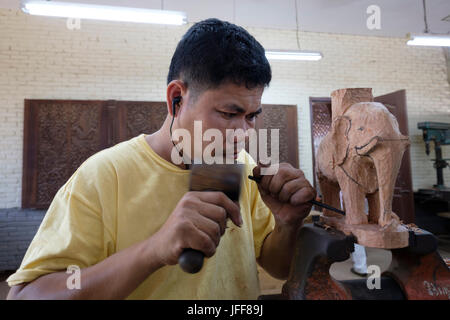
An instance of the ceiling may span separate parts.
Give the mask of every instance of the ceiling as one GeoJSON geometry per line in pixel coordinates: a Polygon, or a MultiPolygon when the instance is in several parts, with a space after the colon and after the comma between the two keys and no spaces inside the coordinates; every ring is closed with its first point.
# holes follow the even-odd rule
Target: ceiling
{"type": "MultiPolygon", "coordinates": [[[[424,25],[422,0],[297,0],[299,29],[303,31],[324,32],[365,35],[399,37],[404,37],[408,32],[415,33],[422,33],[425,29],[424,25]],[[377,5],[380,9],[381,30],[369,30],[365,24],[369,16],[366,12],[369,5],[377,5]]],[[[127,0],[58,0],[64,2],[91,3],[157,9],[161,8],[187,12],[188,22],[195,22],[206,18],[213,17],[233,22],[246,27],[255,27],[289,29],[296,29],[295,0],[127,0]]],[[[450,33],[450,0],[426,0],[429,31],[435,33],[450,33]],[[446,16],[449,21],[442,21],[446,16]]],[[[20,0],[0,0],[0,7],[11,8],[20,8],[20,0]]]]}

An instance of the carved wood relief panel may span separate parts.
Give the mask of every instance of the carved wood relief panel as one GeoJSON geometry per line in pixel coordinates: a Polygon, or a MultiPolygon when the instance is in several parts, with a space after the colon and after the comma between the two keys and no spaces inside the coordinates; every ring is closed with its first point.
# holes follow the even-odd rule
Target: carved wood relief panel
{"type": "MultiPolygon", "coordinates": [[[[60,188],[86,159],[97,152],[143,133],[153,133],[161,127],[167,114],[166,102],[125,101],[116,101],[112,100],[104,101],[50,100],[25,100],[24,139],[23,174],[22,185],[22,207],[44,209],[48,208],[56,193],[60,188]]],[[[256,128],[279,129],[280,145],[280,161],[290,163],[298,168],[298,152],[297,111],[296,106],[264,105],[262,115],[257,119],[256,128]]],[[[269,147],[269,157],[271,152],[269,147]]]]}
{"type": "Polygon", "coordinates": [[[141,133],[152,133],[160,127],[167,113],[165,103],[157,102],[107,101],[25,100],[23,166],[22,191],[22,208],[47,209],[59,189],[83,162],[92,155],[101,150],[133,137],[141,133]]]}
{"type": "Polygon", "coordinates": [[[287,162],[297,168],[299,167],[298,152],[298,135],[297,112],[297,107],[294,105],[272,105],[266,104],[262,106],[263,111],[256,121],[256,128],[257,130],[262,128],[269,129],[267,136],[268,138],[268,155],[270,158],[271,152],[271,148],[270,129],[279,129],[279,162],[287,162]]]}

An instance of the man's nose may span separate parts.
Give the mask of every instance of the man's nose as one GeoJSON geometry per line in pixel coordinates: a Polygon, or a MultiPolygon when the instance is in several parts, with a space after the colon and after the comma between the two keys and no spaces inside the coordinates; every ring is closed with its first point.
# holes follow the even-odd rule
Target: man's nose
{"type": "Polygon", "coordinates": [[[245,119],[239,119],[239,123],[237,125],[236,123],[236,128],[234,128],[235,130],[240,129],[247,133],[247,130],[253,127],[249,125],[249,124],[245,117],[243,118],[245,119]]]}

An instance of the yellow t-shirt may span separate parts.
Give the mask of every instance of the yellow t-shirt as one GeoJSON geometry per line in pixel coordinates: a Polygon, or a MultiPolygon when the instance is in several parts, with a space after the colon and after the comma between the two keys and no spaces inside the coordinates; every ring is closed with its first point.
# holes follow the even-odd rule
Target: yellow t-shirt
{"type": "MultiPolygon", "coordinates": [[[[6,280],[10,286],[32,281],[40,276],[54,272],[65,271],[69,265],[77,265],[82,269],[100,262],[109,256],[149,237],[159,230],[184,194],[188,191],[189,171],[181,169],[162,158],[152,150],[145,140],[146,133],[94,154],[81,165],[55,196],[38,231],[30,245],[18,270],[6,280]]],[[[264,238],[274,229],[274,217],[261,199],[255,182],[244,178],[240,198],[241,213],[244,223],[240,229],[228,220],[228,228],[222,238],[214,256],[205,260],[202,270],[195,275],[184,273],[178,265],[163,267],[151,274],[127,299],[256,299],[260,293],[256,264],[264,238]]],[[[239,153],[239,162],[245,163],[246,175],[250,174],[255,162],[246,152],[239,153]]]]}

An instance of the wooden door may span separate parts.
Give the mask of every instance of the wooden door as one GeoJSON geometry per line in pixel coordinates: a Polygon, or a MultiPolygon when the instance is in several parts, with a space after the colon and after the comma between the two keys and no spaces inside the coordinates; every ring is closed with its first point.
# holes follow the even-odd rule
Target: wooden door
{"type": "MultiPolygon", "coordinates": [[[[394,190],[392,209],[405,223],[412,223],[415,221],[414,210],[414,204],[412,184],[410,158],[410,152],[408,148],[404,154],[394,190]]],[[[321,140],[331,128],[331,98],[316,98],[310,97],[311,131],[313,156],[314,184],[320,195],[318,183],[317,184],[315,157],[317,150],[321,140]]],[[[406,94],[405,90],[398,91],[374,98],[374,101],[383,103],[388,109],[398,120],[400,132],[404,135],[408,135],[408,129],[406,99],[406,94]]]]}
{"type": "MultiPolygon", "coordinates": [[[[299,168],[298,149],[298,135],[297,112],[297,107],[294,105],[274,105],[264,104],[262,107],[263,111],[260,116],[256,119],[255,129],[258,131],[260,129],[279,129],[279,161],[289,163],[296,168],[299,168]]],[[[271,156],[271,149],[270,130],[267,135],[268,137],[268,155],[271,156]]]]}
{"type": "MultiPolygon", "coordinates": [[[[415,219],[414,208],[414,197],[413,193],[411,171],[410,154],[410,150],[408,147],[405,151],[397,178],[394,190],[393,199],[392,210],[397,213],[402,220],[406,223],[414,223],[415,219]]],[[[384,95],[380,96],[374,98],[374,101],[383,103],[388,109],[397,119],[399,125],[399,129],[402,134],[407,136],[409,135],[406,102],[406,92],[404,89],[384,95]]]]}
{"type": "Polygon", "coordinates": [[[320,189],[318,184],[315,172],[316,166],[315,166],[317,150],[322,140],[331,129],[331,98],[310,98],[310,114],[311,134],[312,154],[314,174],[313,175],[313,185],[320,195],[320,189]]]}

